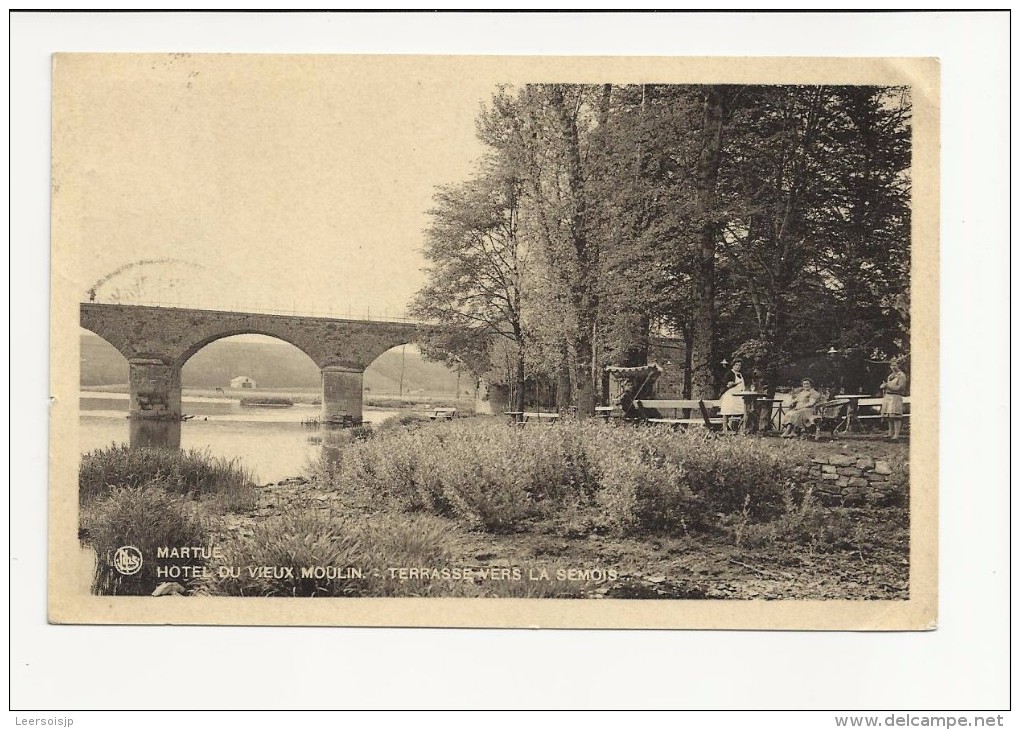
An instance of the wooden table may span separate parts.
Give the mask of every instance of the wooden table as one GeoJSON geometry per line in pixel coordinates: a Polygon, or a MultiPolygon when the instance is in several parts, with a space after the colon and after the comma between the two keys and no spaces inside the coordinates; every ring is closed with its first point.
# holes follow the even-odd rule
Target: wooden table
{"type": "Polygon", "coordinates": [[[756,402],[763,404],[768,403],[774,404],[770,408],[768,419],[765,426],[762,430],[771,430],[772,426],[772,410],[778,405],[778,424],[775,428],[779,431],[782,431],[782,425],[783,405],[787,399],[783,398],[771,398],[765,397],[760,399],[756,402]]]}
{"type": "Polygon", "coordinates": [[[736,392],[734,395],[742,398],[744,406],[744,416],[742,420],[739,432],[743,434],[752,433],[756,433],[758,429],[758,425],[755,410],[755,404],[767,394],[751,391],[736,392]]]}

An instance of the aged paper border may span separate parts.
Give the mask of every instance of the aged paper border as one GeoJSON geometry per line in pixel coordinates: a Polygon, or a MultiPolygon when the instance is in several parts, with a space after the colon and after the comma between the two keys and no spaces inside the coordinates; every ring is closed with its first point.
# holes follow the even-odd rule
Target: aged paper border
{"type": "Polygon", "coordinates": [[[96,597],[61,567],[77,554],[78,292],[75,272],[78,253],[75,231],[65,228],[61,210],[53,210],[51,253],[51,383],[48,610],[51,623],[442,627],[649,628],[898,630],[935,628],[937,609],[938,514],[939,138],[939,65],[935,59],[788,58],[480,57],[401,57],[411,62],[448,63],[451,74],[493,64],[511,81],[753,83],[907,84],[913,87],[912,316],[912,392],[910,598],[904,601],[778,601],[664,600],[449,599],[369,598],[317,600],[195,597],[158,601],[145,597],[96,597]]]}

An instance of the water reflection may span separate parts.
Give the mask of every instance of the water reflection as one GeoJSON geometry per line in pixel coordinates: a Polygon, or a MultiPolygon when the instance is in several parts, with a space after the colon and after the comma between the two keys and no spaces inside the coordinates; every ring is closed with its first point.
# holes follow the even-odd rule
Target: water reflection
{"type": "Polygon", "coordinates": [[[131,447],[147,447],[152,446],[176,449],[181,447],[181,437],[182,425],[181,421],[137,418],[129,418],[129,443],[131,447]]]}

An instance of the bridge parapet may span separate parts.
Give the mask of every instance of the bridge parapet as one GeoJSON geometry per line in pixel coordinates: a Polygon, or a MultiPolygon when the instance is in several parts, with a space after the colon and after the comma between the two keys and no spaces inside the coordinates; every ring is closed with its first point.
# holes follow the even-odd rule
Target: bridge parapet
{"type": "Polygon", "coordinates": [[[292,344],[311,358],[323,372],[323,420],[334,420],[341,416],[360,423],[362,416],[362,377],[364,369],[376,358],[391,348],[415,341],[426,327],[414,323],[336,319],[330,318],[113,304],[81,303],[80,326],[101,336],[120,351],[130,362],[131,416],[137,419],[172,420],[180,416],[181,398],[180,371],[189,358],[211,342],[234,335],[259,334],[277,338],[292,344]]]}
{"type": "Polygon", "coordinates": [[[180,367],[201,348],[219,339],[240,334],[259,334],[274,337],[290,343],[307,354],[319,367],[338,366],[364,369],[377,357],[393,347],[414,341],[422,325],[411,323],[368,321],[191,309],[109,304],[83,303],[81,307],[81,326],[103,337],[128,358],[153,358],[180,367]]]}

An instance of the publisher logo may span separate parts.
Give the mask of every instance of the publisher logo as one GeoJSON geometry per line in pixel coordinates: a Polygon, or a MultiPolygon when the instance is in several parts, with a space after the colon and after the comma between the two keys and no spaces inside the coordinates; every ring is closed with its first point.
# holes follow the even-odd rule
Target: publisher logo
{"type": "Polygon", "coordinates": [[[140,571],[143,562],[142,555],[139,549],[133,546],[121,546],[115,553],[113,559],[113,567],[121,574],[127,576],[136,574],[140,571]]]}

